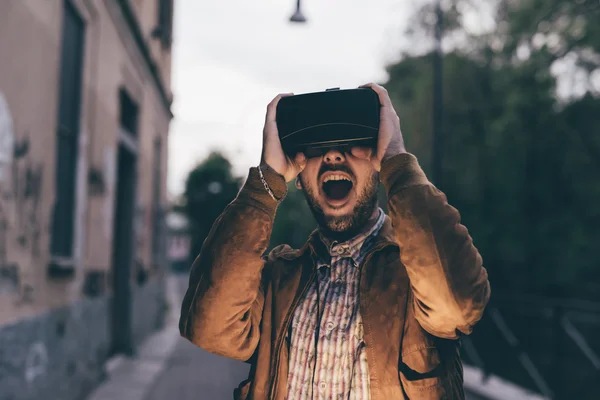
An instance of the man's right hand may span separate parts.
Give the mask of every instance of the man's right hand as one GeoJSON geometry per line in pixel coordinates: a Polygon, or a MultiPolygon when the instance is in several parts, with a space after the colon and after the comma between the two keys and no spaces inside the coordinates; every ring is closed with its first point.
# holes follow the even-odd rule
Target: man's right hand
{"type": "Polygon", "coordinates": [[[299,173],[306,167],[306,156],[302,153],[297,153],[294,160],[285,154],[282,148],[279,136],[276,120],[276,111],[278,102],[281,98],[293,95],[293,93],[287,93],[285,94],[280,94],[273,99],[268,105],[263,133],[263,146],[261,160],[261,164],[265,163],[275,171],[284,177],[286,182],[294,180],[299,173]]]}

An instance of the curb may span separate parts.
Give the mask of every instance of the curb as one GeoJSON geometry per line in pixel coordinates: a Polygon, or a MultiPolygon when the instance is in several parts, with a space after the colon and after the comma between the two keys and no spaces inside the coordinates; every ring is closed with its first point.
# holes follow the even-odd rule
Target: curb
{"type": "Polygon", "coordinates": [[[491,400],[547,400],[547,398],[524,389],[495,375],[490,375],[486,380],[483,375],[482,371],[477,368],[466,365],[463,365],[464,373],[464,388],[476,395],[482,396],[491,400]]]}

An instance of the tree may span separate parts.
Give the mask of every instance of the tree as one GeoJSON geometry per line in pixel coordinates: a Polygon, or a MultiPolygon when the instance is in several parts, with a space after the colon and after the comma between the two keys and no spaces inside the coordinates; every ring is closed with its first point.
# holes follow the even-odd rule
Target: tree
{"type": "MultiPolygon", "coordinates": [[[[485,260],[496,290],[584,297],[600,299],[597,290],[581,290],[595,277],[600,255],[591,251],[600,238],[600,182],[598,178],[600,170],[600,100],[591,78],[600,71],[599,4],[585,0],[565,3],[557,0],[495,1],[494,13],[495,25],[491,31],[474,34],[465,27],[465,17],[473,3],[457,0],[446,2],[446,43],[452,43],[444,58],[444,150],[443,191],[459,210],[485,260]],[[578,74],[582,92],[575,96],[558,96],[557,78],[552,72],[553,64],[567,58],[576,60],[571,74],[578,74]]],[[[406,52],[400,61],[388,67],[389,80],[384,83],[399,114],[408,150],[416,154],[426,171],[430,170],[432,83],[430,48],[406,52]]],[[[431,34],[431,4],[426,4],[416,15],[410,30],[413,35],[431,34]]]]}
{"type": "Polygon", "coordinates": [[[287,244],[294,248],[299,248],[303,246],[311,232],[315,229],[317,224],[313,217],[302,191],[297,189],[292,181],[288,185],[288,191],[286,197],[278,207],[269,246],[269,250],[278,245],[283,244],[287,244]]]}
{"type": "Polygon", "coordinates": [[[199,254],[202,244],[207,236],[214,222],[227,206],[236,196],[241,186],[241,179],[233,176],[231,163],[220,152],[211,152],[207,158],[189,173],[186,181],[184,195],[185,204],[184,208],[190,222],[192,240],[190,254],[191,261],[199,254]]]}

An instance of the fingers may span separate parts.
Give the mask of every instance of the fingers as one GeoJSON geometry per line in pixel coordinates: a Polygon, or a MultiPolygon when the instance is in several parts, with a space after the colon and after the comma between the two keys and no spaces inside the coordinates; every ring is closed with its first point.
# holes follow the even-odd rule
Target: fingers
{"type": "Polygon", "coordinates": [[[392,105],[391,100],[387,91],[384,87],[372,82],[359,86],[361,88],[370,88],[375,91],[378,95],[381,105],[385,107],[392,107],[392,105]]]}
{"type": "Polygon", "coordinates": [[[287,163],[286,171],[284,175],[286,182],[290,182],[294,179],[305,169],[307,161],[306,156],[302,152],[298,152],[293,158],[288,155],[285,156],[287,163]]]}
{"type": "Polygon", "coordinates": [[[361,159],[370,160],[372,153],[372,149],[368,147],[360,147],[356,146],[358,147],[352,147],[351,152],[352,155],[357,158],[361,159]]]}
{"type": "Polygon", "coordinates": [[[297,153],[294,159],[294,161],[298,168],[298,173],[302,172],[306,166],[307,159],[306,158],[305,154],[301,152],[297,153]]]}
{"type": "Polygon", "coordinates": [[[381,162],[379,158],[373,158],[371,161],[372,164],[374,169],[378,172],[382,171],[381,170],[381,162]]]}
{"type": "Polygon", "coordinates": [[[281,98],[291,96],[294,94],[292,93],[282,93],[278,95],[268,104],[267,108],[266,119],[266,123],[273,122],[277,121],[276,120],[276,112],[277,106],[281,98]]]}
{"type": "Polygon", "coordinates": [[[368,161],[372,164],[375,170],[380,171],[380,163],[379,159],[374,152],[375,148],[358,146],[351,149],[351,153],[354,157],[368,161]]]}

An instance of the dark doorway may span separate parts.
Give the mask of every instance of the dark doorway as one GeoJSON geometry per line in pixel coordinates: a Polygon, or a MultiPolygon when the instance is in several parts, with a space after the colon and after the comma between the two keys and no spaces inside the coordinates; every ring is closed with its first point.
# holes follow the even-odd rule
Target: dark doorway
{"type": "Polygon", "coordinates": [[[112,275],[113,279],[112,324],[112,354],[121,353],[132,356],[134,350],[132,335],[132,289],[131,282],[133,257],[134,233],[134,218],[136,175],[136,154],[121,143],[118,150],[118,158],[113,239],[112,275]]]}

